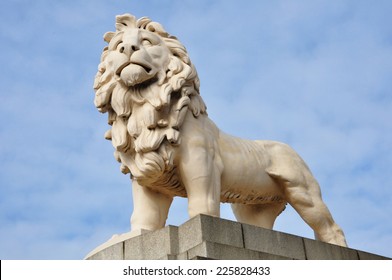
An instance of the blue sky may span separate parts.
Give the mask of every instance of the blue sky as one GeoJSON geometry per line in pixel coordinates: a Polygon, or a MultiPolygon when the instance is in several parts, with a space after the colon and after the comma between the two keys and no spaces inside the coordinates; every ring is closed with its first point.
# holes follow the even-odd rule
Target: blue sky
{"type": "MultiPolygon", "coordinates": [[[[221,129],[231,134],[251,139],[272,139],[287,143],[297,150],[309,165],[322,187],[323,196],[335,219],[344,230],[350,247],[392,257],[392,74],[392,1],[246,1],[242,0],[208,1],[178,1],[146,0],[132,1],[74,0],[60,1],[38,0],[4,0],[0,10],[0,61],[0,97],[0,259],[82,259],[91,249],[105,241],[113,234],[128,231],[132,207],[129,177],[122,174],[114,158],[111,144],[102,137],[107,128],[106,116],[98,113],[93,104],[94,93],[92,86],[104,43],[102,36],[105,32],[114,30],[115,15],[130,12],[138,17],[147,16],[163,24],[168,32],[178,37],[187,48],[201,79],[201,93],[208,107],[209,115],[221,129]]],[[[290,207],[276,221],[276,230],[313,238],[313,232],[290,207]]],[[[186,199],[176,199],[171,209],[168,224],[181,225],[187,218],[186,199]]],[[[222,204],[222,218],[234,219],[229,206],[222,204]]]]}

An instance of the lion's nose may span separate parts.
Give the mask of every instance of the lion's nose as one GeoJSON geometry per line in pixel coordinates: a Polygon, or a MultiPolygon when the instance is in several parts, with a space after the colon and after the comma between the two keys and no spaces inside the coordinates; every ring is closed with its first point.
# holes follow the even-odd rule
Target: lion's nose
{"type": "Polygon", "coordinates": [[[120,53],[123,53],[129,56],[134,52],[139,50],[140,49],[138,45],[134,44],[126,44],[128,45],[123,45],[119,50],[120,53]]]}
{"type": "Polygon", "coordinates": [[[135,45],[131,45],[131,47],[132,51],[136,51],[140,49],[139,46],[135,45]]]}

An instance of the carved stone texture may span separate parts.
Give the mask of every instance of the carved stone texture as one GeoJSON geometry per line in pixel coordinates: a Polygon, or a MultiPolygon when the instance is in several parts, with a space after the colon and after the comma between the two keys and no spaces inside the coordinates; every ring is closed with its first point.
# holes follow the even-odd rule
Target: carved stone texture
{"type": "MultiPolygon", "coordinates": [[[[199,93],[199,78],[185,48],[176,37],[169,35],[160,24],[145,17],[138,19],[129,14],[116,16],[116,31],[106,33],[103,38],[108,44],[103,51],[94,84],[96,106],[100,112],[108,114],[108,122],[111,127],[105,134],[105,138],[111,141],[115,150],[114,156],[121,164],[121,172],[131,174],[132,181],[134,210],[131,219],[131,231],[156,230],[164,227],[173,196],[187,197],[189,217],[204,214],[220,217],[220,202],[231,203],[236,218],[240,222],[272,229],[276,217],[285,209],[286,203],[290,203],[303,219],[314,231],[317,239],[346,247],[345,237],[342,230],[334,221],[322,198],[319,185],[306,164],[296,152],[285,144],[273,141],[251,141],[230,136],[221,131],[207,116],[206,107],[199,93]]],[[[124,241],[124,235],[113,238],[124,241]]]]}

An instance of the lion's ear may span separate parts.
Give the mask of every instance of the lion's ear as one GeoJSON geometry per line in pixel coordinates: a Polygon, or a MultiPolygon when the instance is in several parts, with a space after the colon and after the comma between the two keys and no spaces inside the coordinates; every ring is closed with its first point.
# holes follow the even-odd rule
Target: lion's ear
{"type": "Polygon", "coordinates": [[[115,34],[115,32],[106,32],[103,37],[105,42],[109,43],[114,36],[115,34]]]}

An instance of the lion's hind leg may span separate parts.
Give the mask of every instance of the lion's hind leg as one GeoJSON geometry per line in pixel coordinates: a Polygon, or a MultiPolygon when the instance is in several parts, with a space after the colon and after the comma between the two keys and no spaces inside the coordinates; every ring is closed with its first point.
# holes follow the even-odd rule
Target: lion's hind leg
{"type": "Polygon", "coordinates": [[[263,143],[270,156],[270,165],[266,170],[270,177],[274,179],[280,186],[284,194],[285,199],[297,212],[306,223],[314,230],[316,238],[325,242],[343,246],[347,246],[343,232],[339,226],[335,223],[329,210],[323,201],[321,195],[321,191],[318,183],[305,163],[299,155],[291,148],[288,145],[272,141],[263,143]]]}
{"type": "Polygon", "coordinates": [[[347,245],[343,232],[339,226],[335,223],[329,210],[321,198],[321,194],[319,186],[315,179],[309,177],[310,175],[310,170],[308,176],[303,176],[306,178],[305,182],[298,182],[294,180],[287,179],[281,175],[274,174],[270,173],[270,176],[276,179],[280,184],[283,187],[286,200],[297,212],[302,218],[314,231],[316,239],[321,241],[346,247],[347,245]]]}
{"type": "Polygon", "coordinates": [[[237,203],[235,204],[231,204],[232,209],[234,214],[236,218],[239,222],[253,225],[269,229],[272,229],[275,221],[277,217],[285,208],[285,203],[280,203],[258,204],[241,204],[237,203]]]}

